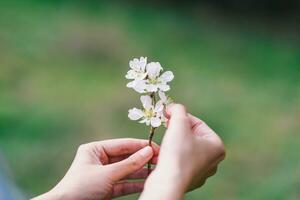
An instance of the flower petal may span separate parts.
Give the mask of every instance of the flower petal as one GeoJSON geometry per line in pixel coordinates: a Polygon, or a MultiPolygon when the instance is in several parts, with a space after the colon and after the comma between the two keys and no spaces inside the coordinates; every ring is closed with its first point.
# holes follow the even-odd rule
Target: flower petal
{"type": "Polygon", "coordinates": [[[147,73],[141,72],[137,73],[137,74],[135,79],[139,80],[143,80],[147,75],[147,73]]]}
{"type": "Polygon", "coordinates": [[[140,63],[139,61],[140,66],[140,70],[142,71],[146,71],[145,70],[147,63],[147,57],[140,57],[140,63]]]}
{"type": "Polygon", "coordinates": [[[132,60],[130,60],[129,65],[131,69],[137,72],[145,72],[145,70],[147,63],[147,58],[145,57],[140,57],[140,59],[136,58],[135,58],[132,60]]]}
{"type": "Polygon", "coordinates": [[[146,118],[143,118],[143,119],[138,122],[141,123],[145,123],[150,120],[146,118]]]}
{"type": "Polygon", "coordinates": [[[137,58],[133,58],[135,59],[129,61],[129,65],[131,69],[135,71],[139,71],[140,70],[139,65],[139,60],[137,58]]]}
{"type": "Polygon", "coordinates": [[[150,122],[151,120],[151,126],[155,128],[160,126],[161,125],[161,121],[159,117],[155,117],[151,118],[150,122]]]}
{"type": "Polygon", "coordinates": [[[125,85],[129,88],[133,88],[135,85],[135,81],[132,81],[126,84],[128,85],[125,85]]]}
{"type": "Polygon", "coordinates": [[[152,100],[150,96],[148,95],[143,95],[145,96],[141,96],[140,99],[142,103],[144,108],[148,110],[152,108],[153,107],[152,104],[152,100]]]}
{"type": "Polygon", "coordinates": [[[135,79],[135,80],[127,84],[127,87],[132,88],[139,93],[145,93],[146,83],[145,85],[145,80],[141,80],[135,79]]]}
{"type": "Polygon", "coordinates": [[[173,72],[169,71],[164,72],[162,75],[161,75],[159,79],[164,82],[169,82],[173,80],[174,79],[174,75],[173,72]]]}
{"type": "Polygon", "coordinates": [[[146,84],[146,87],[145,88],[147,92],[157,92],[158,90],[158,85],[156,84],[146,84]]]}
{"type": "Polygon", "coordinates": [[[137,74],[136,73],[134,70],[129,70],[126,75],[125,78],[128,79],[135,79],[137,74]]]}
{"type": "Polygon", "coordinates": [[[163,111],[164,107],[163,102],[164,101],[160,100],[156,103],[154,110],[154,111],[158,113],[163,111]]]}
{"type": "Polygon", "coordinates": [[[145,93],[145,90],[143,90],[139,88],[133,88],[135,91],[141,94],[145,93]]]}
{"type": "Polygon", "coordinates": [[[149,118],[145,118],[140,121],[138,122],[141,123],[145,123],[148,127],[150,124],[150,119],[149,118]]]}
{"type": "Polygon", "coordinates": [[[144,112],[141,110],[136,108],[132,108],[134,109],[130,109],[128,112],[128,115],[129,119],[133,120],[137,120],[143,117],[144,116],[144,112]]]}
{"type": "Polygon", "coordinates": [[[159,62],[150,62],[152,63],[148,63],[147,66],[147,72],[150,79],[155,79],[159,76],[160,72],[162,69],[162,68],[159,62]]]}
{"type": "Polygon", "coordinates": [[[158,85],[160,90],[164,92],[168,91],[169,89],[170,91],[170,86],[165,83],[161,83],[158,85]]]}
{"type": "Polygon", "coordinates": [[[164,103],[168,102],[167,101],[167,97],[164,92],[160,91],[159,90],[158,94],[160,98],[163,102],[164,103]]]}

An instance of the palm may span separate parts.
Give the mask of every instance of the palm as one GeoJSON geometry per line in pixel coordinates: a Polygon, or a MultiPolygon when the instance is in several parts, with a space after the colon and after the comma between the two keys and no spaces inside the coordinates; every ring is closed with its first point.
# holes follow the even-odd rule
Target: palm
{"type": "MultiPolygon", "coordinates": [[[[106,141],[90,143],[88,147],[82,146],[80,147],[75,159],[73,165],[78,167],[80,171],[82,168],[89,169],[89,173],[85,174],[86,186],[90,188],[92,194],[91,199],[110,199],[128,194],[139,192],[143,190],[144,181],[136,182],[128,182],[128,180],[137,179],[145,179],[148,175],[148,170],[144,168],[135,170],[134,172],[124,175],[125,168],[122,173],[117,166],[120,165],[130,156],[147,145],[148,141],[144,140],[122,139],[117,143],[115,144],[110,141],[106,141]],[[102,171],[98,169],[102,167],[102,171]]],[[[155,155],[157,157],[159,149],[154,143],[155,155]]],[[[81,179],[81,184],[83,184],[83,179],[81,179]]]]}

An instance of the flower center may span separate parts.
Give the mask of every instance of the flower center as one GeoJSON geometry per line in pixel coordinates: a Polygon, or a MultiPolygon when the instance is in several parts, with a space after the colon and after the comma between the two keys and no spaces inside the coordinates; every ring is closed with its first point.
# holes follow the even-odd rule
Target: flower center
{"type": "Polygon", "coordinates": [[[158,83],[157,79],[149,79],[149,83],[152,84],[157,84],[158,83]]]}
{"type": "Polygon", "coordinates": [[[148,118],[152,118],[154,115],[154,113],[152,109],[148,109],[150,110],[145,109],[144,114],[145,112],[145,117],[148,118]]]}

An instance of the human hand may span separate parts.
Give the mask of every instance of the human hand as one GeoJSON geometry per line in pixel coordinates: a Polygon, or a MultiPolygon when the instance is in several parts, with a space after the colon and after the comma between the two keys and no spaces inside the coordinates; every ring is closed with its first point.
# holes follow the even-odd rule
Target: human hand
{"type": "Polygon", "coordinates": [[[154,164],[157,159],[159,148],[156,144],[153,143],[152,148],[148,146],[148,140],[130,139],[115,139],[89,143],[82,145],[79,147],[73,163],[63,179],[49,192],[35,198],[35,200],[44,199],[62,199],[66,200],[70,199],[75,200],[80,200],[109,199],[133,193],[137,193],[143,190],[144,181],[136,182],[126,182],[126,180],[133,179],[145,179],[148,175],[148,170],[142,167],[152,158],[154,164]]]}
{"type": "Polygon", "coordinates": [[[224,159],[225,155],[225,149],[221,140],[215,132],[199,119],[187,113],[184,106],[177,104],[175,104],[168,107],[167,112],[169,118],[168,128],[163,139],[160,151],[158,162],[156,168],[147,181],[141,199],[182,199],[185,192],[194,189],[203,185],[206,179],[210,176],[216,173],[217,167],[220,161],[224,159]]]}

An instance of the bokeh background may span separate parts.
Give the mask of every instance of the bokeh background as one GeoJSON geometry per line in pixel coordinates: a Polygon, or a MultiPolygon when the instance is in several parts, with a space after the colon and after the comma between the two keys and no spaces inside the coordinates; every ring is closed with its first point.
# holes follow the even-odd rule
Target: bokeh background
{"type": "MultiPolygon", "coordinates": [[[[150,61],[160,61],[163,67],[173,71],[175,76],[170,93],[176,101],[187,105],[189,111],[203,119],[221,135],[227,147],[227,157],[215,177],[209,179],[204,187],[188,194],[186,199],[219,199],[224,200],[241,199],[245,200],[262,199],[300,199],[300,160],[299,156],[300,140],[300,8],[300,1],[246,1],[184,1],[110,1],[90,0],[4,1],[0,3],[0,150],[6,159],[14,179],[19,187],[30,197],[48,190],[57,183],[67,170],[79,145],[83,143],[110,138],[127,137],[147,138],[147,131],[143,125],[127,120],[127,109],[139,105],[138,94],[125,87],[127,82],[124,77],[128,67],[128,61],[134,57],[147,56],[150,61]]],[[[162,129],[155,137],[158,144],[163,133],[162,129]]],[[[122,199],[137,199],[136,194],[122,199]]]]}

